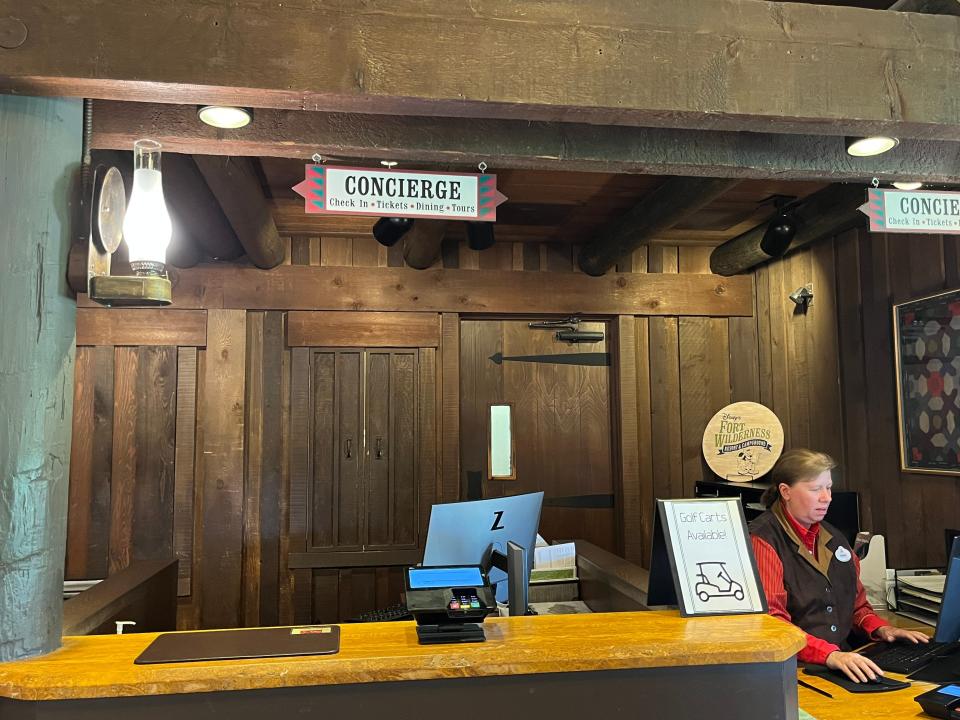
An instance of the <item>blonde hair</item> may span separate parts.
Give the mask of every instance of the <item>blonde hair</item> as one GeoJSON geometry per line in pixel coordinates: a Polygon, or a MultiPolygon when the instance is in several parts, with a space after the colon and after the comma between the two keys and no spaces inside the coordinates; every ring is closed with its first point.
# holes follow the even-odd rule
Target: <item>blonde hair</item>
{"type": "Polygon", "coordinates": [[[780,496],[779,485],[785,484],[791,487],[799,482],[812,479],[823,472],[834,468],[838,465],[833,458],[825,453],[804,448],[794,448],[783,453],[772,469],[770,474],[771,486],[764,491],[761,501],[765,507],[770,508],[780,496]]]}

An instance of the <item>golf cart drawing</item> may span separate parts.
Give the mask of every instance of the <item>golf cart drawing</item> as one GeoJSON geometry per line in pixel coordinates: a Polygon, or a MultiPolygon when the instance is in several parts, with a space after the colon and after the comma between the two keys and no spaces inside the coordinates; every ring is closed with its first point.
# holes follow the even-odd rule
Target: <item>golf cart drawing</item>
{"type": "Polygon", "coordinates": [[[744,598],[743,586],[731,578],[726,569],[724,562],[716,561],[696,563],[699,570],[697,574],[698,581],[695,587],[695,593],[702,602],[708,602],[711,598],[724,597],[733,597],[738,601],[744,598]]]}

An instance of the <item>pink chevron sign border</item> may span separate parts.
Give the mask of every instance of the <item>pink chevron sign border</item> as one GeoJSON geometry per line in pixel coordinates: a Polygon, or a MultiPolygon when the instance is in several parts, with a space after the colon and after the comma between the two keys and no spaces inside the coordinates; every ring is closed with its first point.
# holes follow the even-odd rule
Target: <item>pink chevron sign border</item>
{"type": "Polygon", "coordinates": [[[450,219],[495,222],[497,209],[507,198],[497,190],[495,174],[471,174],[349,167],[337,167],[308,164],[305,168],[305,179],[291,188],[305,199],[305,213],[320,214],[450,219]]]}
{"type": "Polygon", "coordinates": [[[960,192],[940,191],[911,191],[871,188],[867,192],[867,202],[857,208],[869,218],[869,228],[870,232],[960,234],[960,192]]]}

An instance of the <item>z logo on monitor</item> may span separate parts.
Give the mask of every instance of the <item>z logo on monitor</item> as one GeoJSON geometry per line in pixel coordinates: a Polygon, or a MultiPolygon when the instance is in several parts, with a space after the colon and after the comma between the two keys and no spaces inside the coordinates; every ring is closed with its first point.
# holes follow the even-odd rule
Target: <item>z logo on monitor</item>
{"type": "Polygon", "coordinates": [[[491,528],[491,531],[505,529],[503,525],[500,524],[504,511],[495,511],[495,517],[494,522],[491,528]]]}

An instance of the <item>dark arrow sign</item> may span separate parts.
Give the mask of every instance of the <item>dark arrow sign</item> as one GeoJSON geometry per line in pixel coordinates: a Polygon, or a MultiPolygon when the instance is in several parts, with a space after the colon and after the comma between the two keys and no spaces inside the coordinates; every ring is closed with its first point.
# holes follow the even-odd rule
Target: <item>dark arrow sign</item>
{"type": "Polygon", "coordinates": [[[504,356],[500,353],[493,354],[489,359],[499,365],[506,361],[587,366],[611,366],[610,353],[593,353],[552,354],[524,356],[504,356]]]}

